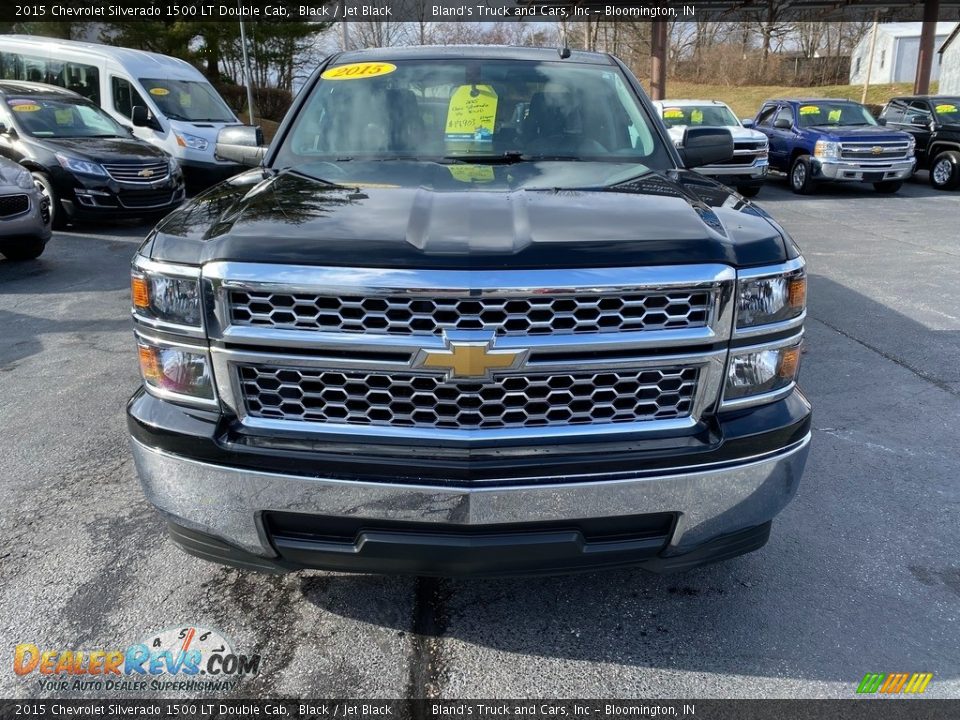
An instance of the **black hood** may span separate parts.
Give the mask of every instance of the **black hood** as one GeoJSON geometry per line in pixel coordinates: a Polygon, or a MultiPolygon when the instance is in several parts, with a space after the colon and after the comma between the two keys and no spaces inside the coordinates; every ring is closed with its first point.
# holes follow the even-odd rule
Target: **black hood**
{"type": "Polygon", "coordinates": [[[638,172],[636,164],[627,168],[604,163],[528,163],[522,166],[453,166],[428,163],[351,164],[349,180],[341,168],[320,168],[335,184],[295,172],[250,171],[208,191],[167,217],[142,249],[156,260],[195,264],[216,260],[363,267],[478,269],[619,266],[716,262],[740,266],[776,263],[796,254],[791,242],[786,244],[778,227],[760,209],[712,180],[684,171],[638,172]]]}
{"type": "Polygon", "coordinates": [[[93,162],[122,163],[166,159],[166,155],[162,150],[139,139],[128,137],[73,137],[69,138],[33,138],[33,141],[53,152],[61,152],[93,162]]]}

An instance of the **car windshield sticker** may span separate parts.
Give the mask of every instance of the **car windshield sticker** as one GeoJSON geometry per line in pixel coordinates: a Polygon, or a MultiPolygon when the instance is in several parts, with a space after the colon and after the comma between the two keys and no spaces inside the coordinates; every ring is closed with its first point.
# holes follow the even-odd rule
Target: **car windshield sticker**
{"type": "Polygon", "coordinates": [[[495,179],[494,168],[489,165],[456,165],[448,167],[454,179],[466,183],[491,182],[495,179]]]}
{"type": "Polygon", "coordinates": [[[702,110],[694,108],[691,112],[690,118],[691,124],[702,124],[703,120],[703,114],[702,110]]]}
{"type": "Polygon", "coordinates": [[[820,108],[817,106],[808,105],[806,106],[802,106],[799,111],[800,115],[815,115],[820,113],[820,108]]]}
{"type": "Polygon", "coordinates": [[[192,103],[192,96],[188,93],[179,93],[178,96],[180,106],[184,108],[189,108],[192,103]]]}
{"type": "Polygon", "coordinates": [[[938,104],[936,107],[936,112],[940,114],[948,114],[957,113],[958,109],[957,105],[951,104],[938,104]]]}
{"type": "Polygon", "coordinates": [[[331,80],[351,80],[366,79],[388,74],[393,72],[397,69],[396,66],[390,63],[378,62],[362,62],[343,65],[328,69],[321,74],[321,78],[331,80]]]}
{"type": "Polygon", "coordinates": [[[498,101],[498,96],[490,85],[462,85],[451,95],[446,122],[445,137],[448,142],[492,142],[498,101]]]}
{"type": "Polygon", "coordinates": [[[73,111],[69,108],[54,109],[54,114],[57,125],[64,126],[70,126],[73,122],[73,111]]]}
{"type": "Polygon", "coordinates": [[[12,109],[15,112],[36,112],[41,110],[41,106],[33,103],[18,101],[11,101],[12,109]]]}
{"type": "Polygon", "coordinates": [[[682,119],[684,116],[683,110],[680,108],[668,108],[663,111],[663,117],[667,119],[682,119]]]}
{"type": "Polygon", "coordinates": [[[168,89],[161,87],[154,87],[149,90],[149,94],[157,96],[164,96],[168,95],[170,91],[168,89]]]}
{"type": "Polygon", "coordinates": [[[839,107],[830,111],[828,115],[828,122],[833,123],[839,123],[841,118],[842,111],[839,107]]]}

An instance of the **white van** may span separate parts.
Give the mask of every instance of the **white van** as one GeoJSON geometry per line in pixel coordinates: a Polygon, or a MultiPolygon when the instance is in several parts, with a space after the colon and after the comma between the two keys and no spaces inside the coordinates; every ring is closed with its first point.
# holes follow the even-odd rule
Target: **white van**
{"type": "Polygon", "coordinates": [[[56,85],[75,91],[96,103],[120,122],[133,127],[135,135],[161,148],[177,159],[189,181],[195,184],[207,184],[235,174],[244,168],[233,163],[218,160],[213,156],[217,134],[222,127],[241,124],[214,88],[197,69],[185,61],[160,54],[99,44],[20,35],[0,35],[0,79],[28,80],[56,85]]]}

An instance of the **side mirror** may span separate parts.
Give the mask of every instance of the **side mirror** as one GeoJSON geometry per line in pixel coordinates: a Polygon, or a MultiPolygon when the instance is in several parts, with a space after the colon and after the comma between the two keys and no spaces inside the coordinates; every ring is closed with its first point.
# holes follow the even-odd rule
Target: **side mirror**
{"type": "Polygon", "coordinates": [[[756,127],[756,122],[754,118],[741,118],[741,124],[746,128],[752,128],[756,127]]]}
{"type": "Polygon", "coordinates": [[[734,155],[734,144],[731,132],[727,128],[711,127],[688,127],[684,132],[682,147],[680,151],[686,168],[690,169],[697,168],[730,160],[734,155]]]}
{"type": "Polygon", "coordinates": [[[780,129],[792,129],[792,123],[789,119],[785,118],[779,118],[774,121],[774,127],[780,129]]]}
{"type": "Polygon", "coordinates": [[[259,126],[235,126],[221,129],[217,136],[214,155],[217,159],[231,161],[248,166],[256,166],[261,164],[267,148],[264,144],[262,130],[259,126]]]}
{"type": "Polygon", "coordinates": [[[158,120],[153,115],[147,107],[143,106],[134,106],[132,110],[132,115],[131,119],[134,126],[139,127],[145,127],[162,132],[162,127],[158,120]]]}
{"type": "Polygon", "coordinates": [[[887,119],[883,117],[879,117],[881,118],[877,118],[878,125],[882,126],[886,126],[887,124],[887,119]]]}

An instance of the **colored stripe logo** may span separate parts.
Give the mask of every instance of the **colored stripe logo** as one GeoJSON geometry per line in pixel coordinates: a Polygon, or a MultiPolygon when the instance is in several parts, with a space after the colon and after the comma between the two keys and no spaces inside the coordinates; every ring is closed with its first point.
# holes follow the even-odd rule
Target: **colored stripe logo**
{"type": "Polygon", "coordinates": [[[915,694],[922,694],[933,677],[933,673],[894,673],[890,674],[876,673],[867,673],[863,678],[857,688],[856,693],[861,694],[872,694],[876,693],[891,694],[898,694],[902,693],[915,694]]]}

